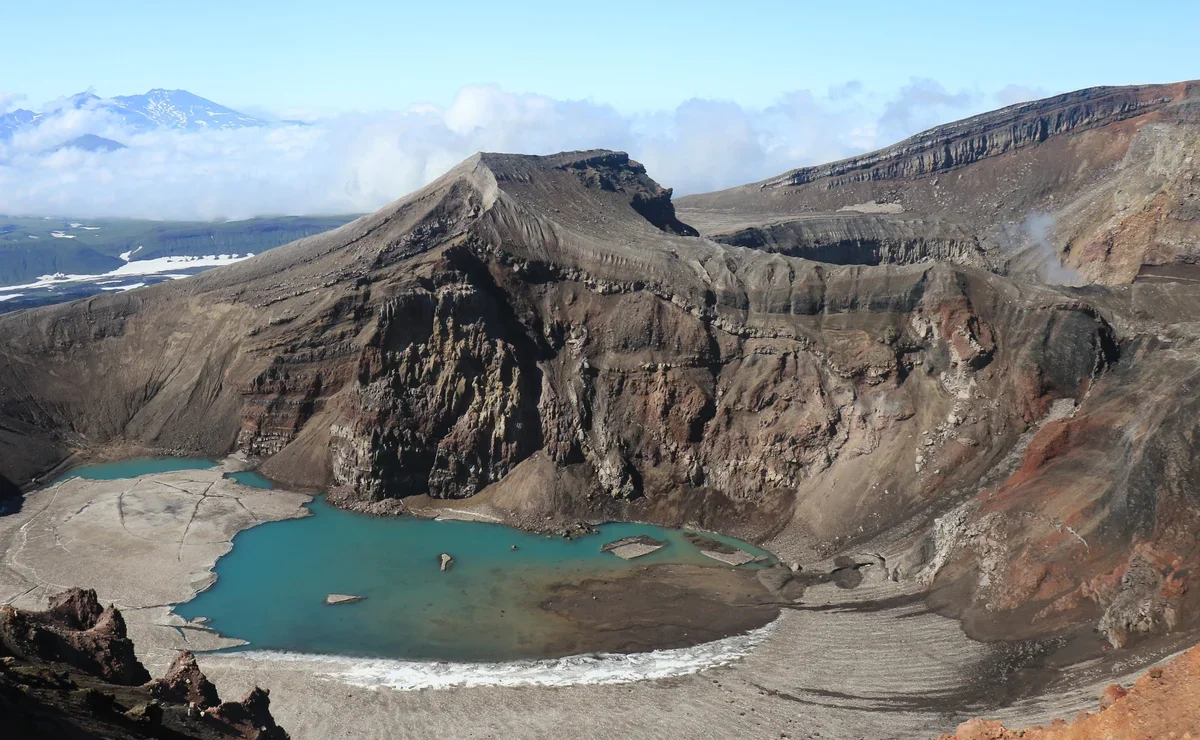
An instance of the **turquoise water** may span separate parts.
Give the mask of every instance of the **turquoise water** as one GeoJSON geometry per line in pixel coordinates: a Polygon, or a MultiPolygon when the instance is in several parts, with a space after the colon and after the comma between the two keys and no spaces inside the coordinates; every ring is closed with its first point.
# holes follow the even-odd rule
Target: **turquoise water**
{"type": "Polygon", "coordinates": [[[223,477],[234,480],[240,484],[246,486],[264,489],[271,489],[275,486],[272,481],[254,470],[248,470],[239,472],[227,473],[223,477]]]}
{"type": "MultiPolygon", "coordinates": [[[[641,524],[614,523],[599,527],[600,533],[572,540],[529,533],[496,524],[366,516],[337,509],[319,497],[309,504],[310,517],[263,524],[236,534],[232,551],[216,563],[217,583],[174,611],[185,618],[207,617],[212,628],[225,635],[247,641],[250,649],[416,660],[491,661],[543,657],[566,625],[539,608],[551,584],[584,576],[616,575],[648,563],[688,563],[721,567],[685,541],[684,532],[641,524]],[[619,538],[646,534],[669,544],[656,552],[630,562],[600,550],[603,545],[619,538]],[[362,602],[327,606],[323,599],[333,592],[365,597],[362,602]],[[441,552],[454,556],[453,567],[443,573],[438,566],[441,552]]],[[[212,469],[214,460],[187,458],[143,458],[76,468],[61,477],[108,480],[181,470],[212,469]]],[[[272,489],[271,481],[253,470],[224,475],[250,488],[272,489]]],[[[733,539],[709,535],[769,559],[770,553],[733,539]]]]}
{"type": "Polygon", "coordinates": [[[123,461],[84,466],[73,469],[58,478],[55,482],[72,478],[80,478],[98,480],[111,480],[136,477],[141,475],[186,470],[210,469],[218,464],[216,460],[200,458],[137,458],[123,461]]]}
{"type": "MultiPolygon", "coordinates": [[[[213,630],[248,641],[251,649],[425,660],[486,661],[545,656],[546,644],[564,625],[538,608],[549,583],[568,575],[605,575],[656,562],[715,564],[686,542],[682,532],[641,524],[610,524],[599,527],[601,533],[572,540],[528,533],[500,525],[472,522],[370,517],[337,509],[319,497],[310,504],[311,517],[261,525],[235,535],[233,551],[218,561],[216,585],[174,610],[185,618],[207,617],[213,630]],[[623,537],[646,534],[669,543],[665,548],[630,563],[600,549],[605,543],[623,537]],[[330,592],[366,597],[353,604],[327,605],[323,601],[330,592]],[[439,570],[439,555],[445,551],[455,559],[450,571],[439,570]]],[[[736,543],[761,556],[769,553],[742,543],[736,543]]]]}

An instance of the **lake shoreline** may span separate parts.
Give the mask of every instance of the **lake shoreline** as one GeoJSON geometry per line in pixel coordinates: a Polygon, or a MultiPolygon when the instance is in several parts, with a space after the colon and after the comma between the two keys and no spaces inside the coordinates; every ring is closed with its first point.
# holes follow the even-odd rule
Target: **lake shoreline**
{"type": "Polygon", "coordinates": [[[616,522],[573,531],[569,537],[544,535],[490,520],[410,516],[382,518],[334,507],[325,496],[306,504],[314,518],[239,534],[236,548],[217,565],[218,589],[175,607],[182,617],[208,616],[209,628],[249,640],[248,649],[397,660],[493,661],[551,659],[586,653],[623,653],[687,647],[752,631],[775,620],[780,605],[792,603],[757,577],[757,570],[775,562],[770,553],[734,540],[729,548],[744,547],[753,564],[734,568],[691,545],[692,533],[616,522]],[[665,549],[649,557],[626,560],[604,550],[603,544],[646,531],[662,538],[665,549]],[[356,594],[358,601],[335,613],[329,610],[330,593],[356,594]],[[437,566],[447,554],[452,564],[446,571],[437,566]]]}
{"type": "MultiPolygon", "coordinates": [[[[928,612],[919,595],[870,566],[854,590],[818,580],[807,586],[802,605],[784,608],[754,647],[726,660],[721,656],[666,674],[641,667],[612,674],[603,659],[586,655],[572,661],[583,678],[567,685],[534,684],[525,663],[504,664],[490,683],[444,674],[413,674],[410,667],[387,661],[311,656],[298,661],[279,655],[204,652],[232,645],[199,620],[185,621],[171,610],[212,582],[212,566],[230,549],[233,535],[262,523],[307,515],[308,494],[249,488],[225,478],[225,467],[157,474],[152,482],[70,480],[29,494],[22,509],[0,518],[0,602],[41,609],[49,595],[74,585],[97,588],[102,601],[120,605],[141,660],[153,674],[161,674],[180,649],[198,650],[201,667],[225,694],[239,694],[258,684],[271,689],[272,710],[297,740],[338,736],[560,736],[563,728],[595,727],[595,736],[776,736],[816,728],[835,738],[848,728],[869,736],[926,737],[980,711],[979,706],[963,702],[980,694],[979,669],[994,663],[997,648],[969,640],[957,622],[928,612]],[[430,690],[391,691],[403,679],[409,687],[430,690]],[[192,508],[171,506],[174,501],[190,502],[192,508]],[[597,682],[596,675],[611,676],[612,682],[597,682]]],[[[1100,690],[1123,675],[1115,668],[1083,674],[1060,690],[987,712],[998,719],[1046,720],[1092,706],[1100,690]]],[[[550,606],[563,620],[596,620],[578,630],[605,631],[604,608],[594,586],[582,583],[561,590],[550,606]]],[[[673,661],[671,649],[645,654],[653,664],[673,661]]],[[[696,606],[675,602],[674,613],[704,612],[696,606]]],[[[1143,666],[1118,666],[1129,675],[1143,666]]],[[[652,591],[654,578],[638,581],[652,591]]],[[[703,573],[738,572],[712,568],[703,573]]]]}
{"type": "MultiPolygon", "coordinates": [[[[242,640],[203,620],[190,620],[176,613],[179,605],[189,603],[217,583],[217,563],[234,550],[234,537],[261,524],[311,516],[312,497],[307,493],[244,486],[229,476],[253,470],[253,460],[233,456],[220,461],[180,459],[179,464],[193,467],[138,477],[95,480],[71,476],[84,465],[116,468],[153,460],[121,459],[114,455],[71,457],[69,467],[53,482],[27,494],[23,512],[0,518],[0,535],[7,567],[0,581],[0,600],[31,608],[40,607],[52,593],[72,585],[97,588],[102,600],[115,602],[127,612],[131,631],[153,654],[146,657],[148,665],[168,662],[171,650],[186,649],[201,651],[238,646],[242,640]],[[26,541],[31,530],[46,533],[35,539],[48,543],[70,539],[75,556],[95,552],[76,573],[81,561],[60,549],[33,550],[26,541]],[[78,577],[45,578],[40,575],[46,567],[78,577]],[[155,574],[154,560],[176,561],[174,567],[155,574]],[[135,585],[143,582],[153,585],[147,590],[135,585]],[[67,521],[68,536],[59,526],[67,521]]],[[[553,646],[540,657],[555,658],[590,652],[630,652],[689,646],[744,633],[768,624],[778,615],[775,599],[748,571],[718,578],[726,587],[730,578],[737,581],[738,604],[707,584],[709,574],[735,570],[715,561],[703,568],[685,567],[686,577],[677,569],[643,565],[608,583],[598,598],[550,609],[541,590],[529,596],[555,623],[553,646]],[[672,623],[672,611],[681,611],[681,577],[702,608],[705,623],[664,631],[659,625],[672,623]],[[631,622],[621,629],[611,629],[620,612],[631,622]],[[645,615],[647,619],[631,620],[633,614],[645,615]]],[[[546,594],[580,593],[599,582],[593,573],[562,572],[540,584],[546,594]]]]}

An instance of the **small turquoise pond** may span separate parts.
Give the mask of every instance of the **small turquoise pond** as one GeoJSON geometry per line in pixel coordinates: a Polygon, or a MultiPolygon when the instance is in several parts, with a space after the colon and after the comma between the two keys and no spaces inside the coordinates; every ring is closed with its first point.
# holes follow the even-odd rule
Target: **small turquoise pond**
{"type": "Polygon", "coordinates": [[[200,458],[137,458],[123,461],[97,464],[72,469],[58,478],[55,482],[72,478],[80,478],[98,480],[112,480],[135,477],[143,475],[184,470],[196,470],[213,468],[218,464],[216,460],[200,458]]]}
{"type": "Polygon", "coordinates": [[[235,481],[242,485],[258,488],[267,489],[271,489],[275,486],[272,481],[254,470],[248,470],[234,473],[227,473],[224,477],[235,481]]]}

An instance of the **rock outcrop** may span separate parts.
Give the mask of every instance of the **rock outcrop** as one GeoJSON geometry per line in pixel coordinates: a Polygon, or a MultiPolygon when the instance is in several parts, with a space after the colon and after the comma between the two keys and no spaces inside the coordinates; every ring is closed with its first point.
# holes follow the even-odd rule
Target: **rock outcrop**
{"type": "Polygon", "coordinates": [[[204,739],[286,740],[289,734],[277,726],[269,710],[268,692],[255,687],[241,702],[220,702],[215,686],[203,675],[190,651],[178,655],[163,678],[148,682],[149,676],[135,656],[120,613],[114,607],[102,608],[93,590],[71,589],[53,598],[46,612],[30,612],[7,606],[0,607],[0,718],[6,736],[31,740],[64,738],[132,738],[155,737],[204,739]]]}
{"type": "Polygon", "coordinates": [[[826,263],[848,265],[913,264],[922,262],[941,261],[983,267],[989,264],[978,237],[961,227],[898,217],[850,214],[831,214],[789,220],[736,230],[720,236],[719,240],[728,244],[766,250],[826,263]]]}
{"type": "Polygon", "coordinates": [[[62,662],[116,684],[139,685],[149,680],[150,676],[134,654],[133,643],[127,636],[125,623],[119,611],[113,606],[102,608],[94,590],[71,589],[52,598],[47,612],[26,612],[7,606],[0,606],[0,645],[5,653],[27,660],[62,662]]]}
{"type": "Polygon", "coordinates": [[[154,680],[150,686],[151,695],[161,701],[188,705],[192,704],[201,709],[219,706],[220,702],[216,687],[207,679],[200,669],[191,651],[184,651],[177,656],[169,667],[167,672],[162,678],[154,680]]]}
{"type": "Polygon", "coordinates": [[[277,726],[269,710],[270,700],[268,691],[255,686],[239,701],[230,701],[222,702],[216,707],[205,711],[204,716],[207,720],[232,732],[234,736],[247,738],[249,740],[287,740],[289,734],[277,726]]]}

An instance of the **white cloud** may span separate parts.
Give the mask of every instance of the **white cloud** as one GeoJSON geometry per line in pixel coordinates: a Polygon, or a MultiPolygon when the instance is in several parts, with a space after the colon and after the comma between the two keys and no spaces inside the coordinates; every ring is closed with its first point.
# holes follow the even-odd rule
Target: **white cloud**
{"type": "Polygon", "coordinates": [[[885,103],[879,121],[882,134],[899,139],[928,128],[955,119],[962,111],[972,109],[980,103],[983,96],[975,91],[963,90],[956,92],[947,91],[940,83],[930,79],[914,78],[900,89],[897,94],[885,103]]]}
{"type": "Polygon", "coordinates": [[[416,105],[397,111],[324,115],[308,125],[202,132],[126,130],[112,114],[88,105],[78,110],[62,108],[44,125],[0,143],[0,213],[86,217],[119,216],[170,219],[224,219],[266,214],[369,212],[430,181],[477,150],[540,153],[599,147],[624,150],[646,165],[651,175],[680,194],[716,189],[773,176],[794,167],[839,158],[884,145],[929,126],[986,108],[987,97],[973,92],[950,92],[930,80],[914,80],[893,96],[879,96],[854,81],[825,92],[799,90],[784,95],[765,109],[748,108],[729,101],[692,99],[671,110],[625,115],[604,104],[511,93],[493,86],[464,86],[448,106],[416,105]],[[48,151],[87,132],[124,143],[128,148],[112,152],[48,151]]]}
{"type": "Polygon", "coordinates": [[[18,107],[18,103],[26,98],[24,94],[0,91],[0,115],[3,115],[18,107]]]}
{"type": "Polygon", "coordinates": [[[1047,97],[1052,94],[1044,88],[1010,84],[995,93],[994,100],[1001,107],[1005,107],[1047,97]]]}

